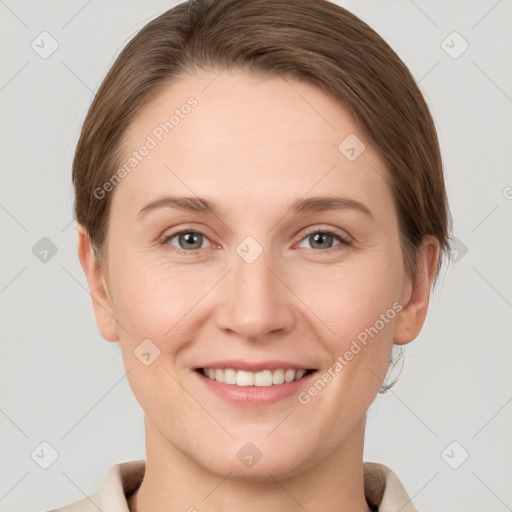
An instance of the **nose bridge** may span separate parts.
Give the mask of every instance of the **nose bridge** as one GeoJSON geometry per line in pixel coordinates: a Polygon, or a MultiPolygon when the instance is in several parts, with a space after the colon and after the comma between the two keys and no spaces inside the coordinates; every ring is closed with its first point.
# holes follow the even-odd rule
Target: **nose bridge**
{"type": "Polygon", "coordinates": [[[231,263],[232,269],[229,275],[225,290],[226,294],[223,298],[222,313],[220,318],[221,326],[237,332],[242,337],[256,339],[276,330],[287,328],[292,318],[291,305],[286,288],[274,274],[279,266],[274,259],[272,248],[266,246],[250,236],[244,239],[234,250],[231,263]]]}

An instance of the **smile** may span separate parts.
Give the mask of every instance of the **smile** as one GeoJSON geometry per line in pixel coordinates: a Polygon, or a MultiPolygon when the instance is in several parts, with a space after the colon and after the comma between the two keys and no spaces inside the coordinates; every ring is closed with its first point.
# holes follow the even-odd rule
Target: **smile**
{"type": "Polygon", "coordinates": [[[270,370],[270,369],[254,372],[229,368],[220,369],[218,368],[199,368],[198,371],[210,379],[225,384],[236,386],[244,386],[267,387],[288,383],[299,380],[315,370],[293,369],[280,369],[270,370]]]}

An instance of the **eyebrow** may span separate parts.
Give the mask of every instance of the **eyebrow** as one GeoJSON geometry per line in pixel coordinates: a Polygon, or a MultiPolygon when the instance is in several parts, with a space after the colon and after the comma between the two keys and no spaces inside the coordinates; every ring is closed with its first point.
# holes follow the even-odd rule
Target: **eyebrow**
{"type": "MultiPolygon", "coordinates": [[[[334,196],[320,196],[304,199],[298,199],[291,203],[290,213],[301,214],[311,212],[327,211],[332,210],[354,210],[364,214],[374,219],[374,217],[371,211],[367,206],[360,202],[351,198],[334,196]]],[[[153,201],[143,207],[137,215],[137,219],[141,219],[150,211],[165,207],[172,208],[209,215],[223,216],[219,209],[215,203],[205,198],[195,197],[186,197],[164,196],[153,201]]]]}

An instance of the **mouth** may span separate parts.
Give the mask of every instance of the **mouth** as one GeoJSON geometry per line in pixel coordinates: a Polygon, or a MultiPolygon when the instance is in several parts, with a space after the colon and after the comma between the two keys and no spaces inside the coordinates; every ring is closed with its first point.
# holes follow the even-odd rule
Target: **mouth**
{"type": "Polygon", "coordinates": [[[280,368],[272,369],[266,369],[256,372],[233,368],[197,368],[195,371],[207,378],[223,384],[240,387],[273,387],[301,380],[317,370],[314,369],[284,369],[280,368]]]}

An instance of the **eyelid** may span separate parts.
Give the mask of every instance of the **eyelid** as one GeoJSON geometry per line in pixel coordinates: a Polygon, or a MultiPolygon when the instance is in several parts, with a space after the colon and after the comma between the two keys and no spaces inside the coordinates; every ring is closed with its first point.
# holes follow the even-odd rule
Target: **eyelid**
{"type": "MultiPolygon", "coordinates": [[[[354,239],[347,233],[336,228],[328,226],[315,225],[309,228],[306,228],[305,232],[301,234],[301,238],[298,240],[299,242],[308,236],[315,233],[319,233],[330,234],[334,235],[339,238],[342,243],[349,245],[354,243],[354,239]]],[[[321,252],[327,252],[325,251],[318,251],[321,252]]]]}
{"type": "MultiPolygon", "coordinates": [[[[316,225],[302,230],[300,236],[294,245],[302,241],[309,236],[316,233],[330,234],[339,239],[340,245],[353,245],[354,239],[349,235],[347,233],[330,226],[323,225],[316,225]]],[[[186,226],[176,231],[171,231],[171,233],[165,233],[160,239],[160,243],[167,246],[166,242],[178,235],[189,232],[200,234],[210,242],[210,244],[215,245],[210,239],[203,229],[192,226],[186,226]]],[[[183,254],[192,255],[196,254],[203,249],[185,250],[171,245],[173,251],[183,254]]],[[[324,253],[337,250],[338,245],[324,250],[314,250],[315,252],[324,253]]]]}
{"type": "MultiPolygon", "coordinates": [[[[186,226],[182,228],[175,231],[171,231],[170,233],[166,231],[159,239],[159,243],[163,245],[167,245],[173,249],[170,249],[178,253],[189,255],[194,255],[198,254],[201,249],[188,250],[188,251],[175,246],[172,246],[166,242],[170,240],[181,234],[193,232],[201,235],[208,240],[211,245],[215,245],[210,239],[210,238],[203,229],[192,226],[186,226]]],[[[210,247],[207,247],[203,249],[207,249],[210,247]]]]}

